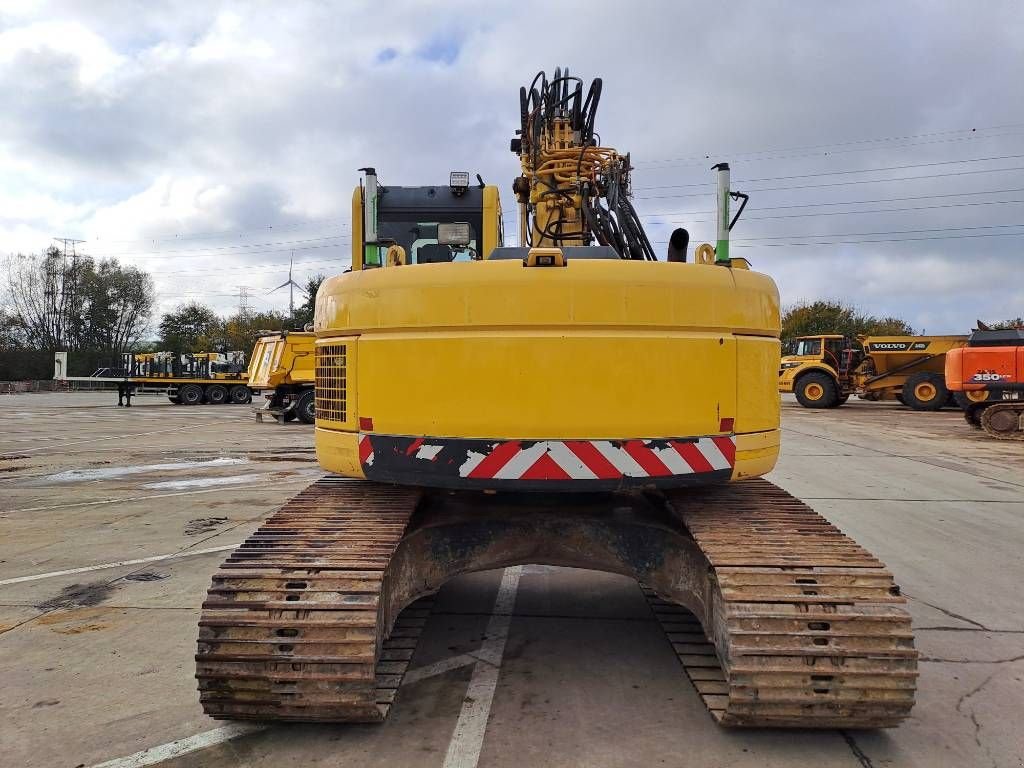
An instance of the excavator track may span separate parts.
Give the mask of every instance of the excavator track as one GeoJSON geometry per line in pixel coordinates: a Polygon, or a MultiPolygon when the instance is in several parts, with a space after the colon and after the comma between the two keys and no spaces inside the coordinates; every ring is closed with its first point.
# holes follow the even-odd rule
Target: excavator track
{"type": "Polygon", "coordinates": [[[385,613],[389,587],[388,566],[422,494],[416,490],[328,476],[305,489],[274,514],[228,558],[215,575],[201,614],[196,662],[201,704],[208,715],[221,719],[377,722],[385,720],[430,609],[421,601],[410,606],[396,621],[385,613]]]}
{"type": "Polygon", "coordinates": [[[215,574],[201,616],[196,660],[201,702],[207,715],[224,719],[379,722],[387,716],[430,610],[423,599],[457,574],[532,562],[629,574],[643,584],[653,609],[686,671],[714,718],[724,726],[815,727],[889,727],[899,723],[913,707],[918,662],[905,603],[885,566],[803,503],[763,479],[659,494],[613,493],[547,498],[529,494],[438,493],[328,476],[290,500],[238,548],[215,574]]]}
{"type": "Polygon", "coordinates": [[[688,610],[645,589],[650,604],[689,677],[715,720],[728,726],[875,728],[895,726],[908,715],[914,703],[918,658],[904,599],[882,563],[802,502],[764,480],[752,480],[697,494],[675,494],[668,497],[675,511],[707,559],[709,574],[705,626],[688,610]]]}
{"type": "Polygon", "coordinates": [[[1024,402],[1014,401],[990,404],[981,411],[979,421],[982,428],[988,435],[997,439],[1008,440],[1024,441],[1024,402]]]}

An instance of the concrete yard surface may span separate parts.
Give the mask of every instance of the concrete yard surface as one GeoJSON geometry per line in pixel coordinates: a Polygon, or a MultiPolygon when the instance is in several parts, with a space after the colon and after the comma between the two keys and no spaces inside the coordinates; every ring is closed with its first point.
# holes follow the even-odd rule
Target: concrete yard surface
{"type": "Polygon", "coordinates": [[[381,725],[290,725],[236,724],[208,719],[198,705],[193,662],[200,605],[218,563],[278,506],[322,474],[315,461],[311,426],[256,422],[249,406],[174,406],[160,398],[138,397],[130,409],[117,408],[110,392],[0,395],[5,416],[0,451],[0,766],[63,768],[282,766],[421,766],[519,768],[525,766],[850,767],[1024,767],[1024,598],[1024,444],[994,441],[971,429],[956,410],[921,414],[891,403],[852,401],[833,411],[809,411],[783,398],[784,454],[770,479],[802,499],[886,562],[908,599],[921,656],[918,703],[905,724],[889,731],[725,730],[713,724],[634,581],[621,576],[540,565],[470,574],[442,587],[389,720],[381,725]]]}

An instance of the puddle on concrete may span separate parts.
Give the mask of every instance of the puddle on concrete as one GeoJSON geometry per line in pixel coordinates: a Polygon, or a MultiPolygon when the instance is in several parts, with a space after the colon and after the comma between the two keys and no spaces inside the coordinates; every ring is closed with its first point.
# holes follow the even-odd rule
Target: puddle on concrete
{"type": "Polygon", "coordinates": [[[165,481],[146,484],[142,487],[146,489],[159,490],[177,490],[257,483],[262,484],[274,478],[278,478],[283,482],[305,477],[314,478],[321,478],[325,473],[318,469],[299,469],[267,473],[255,473],[218,477],[165,481]]]}
{"type": "Polygon", "coordinates": [[[38,609],[47,611],[54,610],[95,606],[106,600],[117,588],[104,581],[98,581],[85,584],[73,584],[66,587],[56,596],[36,605],[38,609]]]}
{"type": "Polygon", "coordinates": [[[169,574],[159,573],[147,571],[141,571],[143,572],[132,573],[122,577],[125,580],[140,582],[150,582],[162,580],[168,578],[169,574]]]}
{"type": "Polygon", "coordinates": [[[81,469],[71,470],[39,478],[38,483],[57,483],[76,482],[113,479],[125,476],[143,473],[192,469],[192,470],[234,465],[247,464],[250,460],[243,458],[228,458],[223,457],[204,461],[194,461],[98,468],[99,469],[81,469]]]}
{"type": "Polygon", "coordinates": [[[268,476],[262,473],[205,478],[197,478],[181,480],[164,481],[145,484],[143,488],[157,490],[172,490],[198,488],[213,487],[224,485],[240,484],[265,480],[268,476]]]}
{"type": "Polygon", "coordinates": [[[218,527],[228,522],[228,517],[210,517],[208,518],[200,518],[189,520],[185,527],[184,533],[187,537],[214,531],[218,527]]]}
{"type": "Polygon", "coordinates": [[[272,455],[265,456],[258,456],[254,457],[255,462],[314,462],[318,461],[315,457],[303,456],[272,455]]]}

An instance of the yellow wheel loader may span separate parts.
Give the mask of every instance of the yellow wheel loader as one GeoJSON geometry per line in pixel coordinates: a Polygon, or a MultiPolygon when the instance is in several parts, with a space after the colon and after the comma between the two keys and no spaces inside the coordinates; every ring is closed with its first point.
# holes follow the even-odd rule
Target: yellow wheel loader
{"type": "Polygon", "coordinates": [[[779,449],[779,300],[773,280],[729,255],[730,203],[747,197],[730,189],[728,164],[717,164],[718,237],[688,260],[686,230],[673,232],[666,261],[657,259],[630,201],[630,157],[600,144],[594,125],[602,87],[556,69],[550,80],[543,72],[519,92],[520,129],[511,144],[522,169],[512,186],[519,214],[518,246],[503,244],[498,191],[459,173],[444,187],[383,186],[371,168],[353,197],[353,269],[323,282],[316,299],[316,447],[320,464],[331,473],[287,503],[229,557],[214,577],[201,616],[196,660],[201,703],[207,715],[227,719],[380,722],[391,707],[427,616],[417,601],[461,573],[531,563],[595,569],[628,575],[639,581],[674,651],[716,721],[729,726],[872,727],[897,725],[913,707],[918,662],[904,601],[885,566],[804,504],[760,477],[774,468],[779,449]]]}

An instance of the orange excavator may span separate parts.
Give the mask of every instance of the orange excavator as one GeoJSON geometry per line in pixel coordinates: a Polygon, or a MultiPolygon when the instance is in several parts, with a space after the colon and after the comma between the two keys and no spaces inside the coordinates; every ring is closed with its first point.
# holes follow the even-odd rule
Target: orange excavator
{"type": "Polygon", "coordinates": [[[991,330],[979,322],[979,329],[972,334],[966,347],[951,350],[946,356],[945,375],[948,389],[953,392],[963,392],[964,417],[972,426],[983,429],[987,434],[998,439],[1024,441],[1024,328],[991,330]]]}

